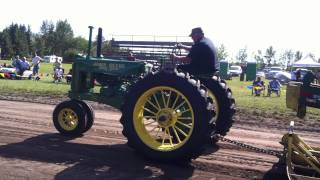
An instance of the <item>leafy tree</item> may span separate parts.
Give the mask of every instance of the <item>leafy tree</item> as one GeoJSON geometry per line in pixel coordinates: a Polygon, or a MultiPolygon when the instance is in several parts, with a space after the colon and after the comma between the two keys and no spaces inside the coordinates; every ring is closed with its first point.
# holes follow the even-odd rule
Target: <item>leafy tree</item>
{"type": "Polygon", "coordinates": [[[284,57],[286,61],[287,66],[291,65],[289,66],[291,66],[293,62],[292,63],[294,56],[294,54],[292,50],[286,50],[284,53],[284,57]]]}
{"type": "Polygon", "coordinates": [[[15,24],[12,23],[9,27],[5,28],[1,34],[1,45],[2,51],[1,56],[9,57],[18,54],[25,56],[29,55],[30,50],[29,52],[30,47],[28,43],[28,31],[25,25],[21,25],[15,24]]]}
{"type": "Polygon", "coordinates": [[[268,49],[266,49],[265,57],[267,60],[268,67],[269,66],[271,66],[271,61],[274,60],[274,64],[276,64],[275,56],[276,52],[271,45],[268,49]]]}
{"type": "Polygon", "coordinates": [[[313,60],[316,59],[314,54],[313,53],[309,53],[308,56],[312,58],[313,60]]]}
{"type": "Polygon", "coordinates": [[[295,59],[294,60],[295,62],[300,60],[301,58],[302,60],[302,52],[300,51],[296,51],[295,54],[295,59]]]}
{"type": "Polygon", "coordinates": [[[72,45],[73,33],[73,31],[70,24],[66,20],[62,21],[60,20],[56,23],[55,40],[55,52],[57,55],[64,56],[65,51],[72,45]]]}
{"type": "Polygon", "coordinates": [[[257,67],[260,68],[264,68],[265,66],[264,59],[262,53],[262,51],[260,50],[258,50],[257,54],[254,55],[254,59],[255,59],[257,63],[257,67]]]}
{"type": "Polygon", "coordinates": [[[222,43],[218,48],[217,52],[217,56],[219,61],[222,60],[226,59],[228,56],[228,54],[224,45],[222,43]]]}
{"type": "Polygon", "coordinates": [[[41,49],[37,49],[37,50],[42,52],[45,54],[54,54],[55,40],[55,26],[52,21],[44,20],[40,28],[40,33],[41,43],[39,39],[38,42],[39,43],[42,45],[43,45],[41,49]]]}
{"type": "Polygon", "coordinates": [[[248,56],[247,53],[247,49],[245,48],[241,49],[240,49],[236,57],[237,60],[241,62],[239,63],[245,63],[246,60],[248,56]]]}

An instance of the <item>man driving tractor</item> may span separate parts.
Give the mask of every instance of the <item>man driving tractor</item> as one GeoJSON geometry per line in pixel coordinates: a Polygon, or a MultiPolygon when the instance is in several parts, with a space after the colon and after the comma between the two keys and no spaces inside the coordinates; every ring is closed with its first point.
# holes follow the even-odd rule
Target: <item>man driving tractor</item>
{"type": "Polygon", "coordinates": [[[171,56],[175,62],[176,61],[183,63],[183,65],[180,65],[176,68],[194,75],[201,74],[208,74],[216,72],[216,66],[217,60],[216,49],[214,45],[211,40],[205,37],[203,32],[201,28],[197,26],[197,28],[192,29],[190,36],[194,42],[194,43],[191,47],[179,43],[177,46],[178,48],[182,48],[190,52],[187,56],[179,56],[175,54],[170,55],[171,56]]]}

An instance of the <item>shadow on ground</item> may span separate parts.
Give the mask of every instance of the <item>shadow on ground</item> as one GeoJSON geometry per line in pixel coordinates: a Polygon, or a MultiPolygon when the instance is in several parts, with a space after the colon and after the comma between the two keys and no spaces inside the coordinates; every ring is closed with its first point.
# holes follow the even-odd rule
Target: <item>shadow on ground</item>
{"type": "Polygon", "coordinates": [[[106,145],[99,145],[81,144],[69,142],[70,139],[57,134],[44,134],[27,139],[22,142],[0,146],[0,156],[8,158],[13,158],[47,163],[62,164],[67,165],[67,168],[56,174],[55,179],[60,180],[66,179],[70,180],[75,179],[147,179],[151,178],[170,179],[187,179],[192,176],[194,169],[193,167],[187,164],[174,165],[170,164],[162,164],[156,163],[146,160],[128,147],[126,144],[106,145]]]}

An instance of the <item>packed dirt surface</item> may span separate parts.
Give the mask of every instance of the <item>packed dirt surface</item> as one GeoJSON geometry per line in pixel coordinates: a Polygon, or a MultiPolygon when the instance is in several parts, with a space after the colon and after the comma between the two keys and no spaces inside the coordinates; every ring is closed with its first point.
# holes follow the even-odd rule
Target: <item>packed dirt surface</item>
{"type": "MultiPolygon", "coordinates": [[[[188,164],[163,164],[146,160],[126,145],[126,139],[121,133],[122,127],[119,121],[121,113],[109,107],[93,103],[96,117],[93,127],[83,137],[72,139],[59,135],[52,124],[52,113],[55,106],[60,100],[41,100],[32,102],[20,102],[24,99],[13,99],[11,100],[0,100],[0,179],[8,180],[15,179],[64,179],[68,180],[77,179],[195,179],[286,179],[284,166],[278,163],[278,158],[274,156],[240,148],[235,145],[225,142],[219,142],[215,145],[208,145],[203,155],[188,164]]],[[[287,133],[288,125],[290,120],[272,117],[262,117],[238,111],[235,116],[235,122],[227,138],[233,139],[259,147],[282,151],[282,147],[279,143],[283,134],[287,133]]],[[[305,120],[291,119],[296,121],[295,131],[309,143],[315,145],[320,145],[320,122],[315,120],[305,120]]]]}

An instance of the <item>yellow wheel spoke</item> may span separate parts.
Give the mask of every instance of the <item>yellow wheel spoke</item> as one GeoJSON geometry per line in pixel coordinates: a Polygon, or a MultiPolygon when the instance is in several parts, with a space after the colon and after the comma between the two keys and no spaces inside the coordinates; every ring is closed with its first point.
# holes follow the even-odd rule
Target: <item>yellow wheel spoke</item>
{"type": "Polygon", "coordinates": [[[167,130],[163,131],[162,141],[162,145],[164,145],[164,143],[166,135],[166,131],[167,130]]]}
{"type": "Polygon", "coordinates": [[[169,128],[167,128],[164,130],[168,132],[167,133],[169,136],[169,141],[171,146],[173,146],[172,137],[170,133],[169,128]]]}
{"type": "Polygon", "coordinates": [[[155,105],[148,99],[147,102],[153,106],[158,112],[160,108],[155,105]]]}
{"type": "Polygon", "coordinates": [[[154,115],[156,115],[156,113],[152,111],[147,108],[144,107],[143,109],[148,112],[154,115]]]}
{"type": "Polygon", "coordinates": [[[179,121],[176,122],[179,124],[180,124],[185,127],[191,129],[193,127],[189,125],[181,122],[179,121]]]}
{"type": "Polygon", "coordinates": [[[161,109],[161,107],[158,101],[156,96],[154,95],[156,94],[153,94],[153,98],[154,98],[158,107],[158,109],[161,109]]]}
{"type": "Polygon", "coordinates": [[[174,109],[174,108],[176,104],[178,99],[179,99],[179,95],[177,95],[173,104],[171,108],[174,109]]]}
{"type": "Polygon", "coordinates": [[[169,94],[167,102],[166,107],[169,107],[170,100],[172,91],[170,91],[169,94]]]}
{"type": "Polygon", "coordinates": [[[162,92],[161,90],[161,94],[164,107],[167,108],[165,99],[164,94],[163,90],[162,92]]]}
{"type": "Polygon", "coordinates": [[[180,137],[179,136],[175,128],[176,127],[172,127],[173,130],[176,138],[177,138],[178,142],[181,143],[180,137]]]}
{"type": "Polygon", "coordinates": [[[184,102],[180,103],[180,105],[179,105],[174,109],[175,111],[185,104],[186,101],[182,101],[184,102]]]}
{"type": "Polygon", "coordinates": [[[190,111],[190,109],[187,109],[183,111],[180,113],[182,114],[186,112],[190,111]]]}
{"type": "Polygon", "coordinates": [[[178,120],[192,120],[192,117],[178,117],[178,120]]]}
{"type": "Polygon", "coordinates": [[[180,129],[176,126],[174,126],[178,131],[186,137],[188,136],[184,131],[180,129]]]}

